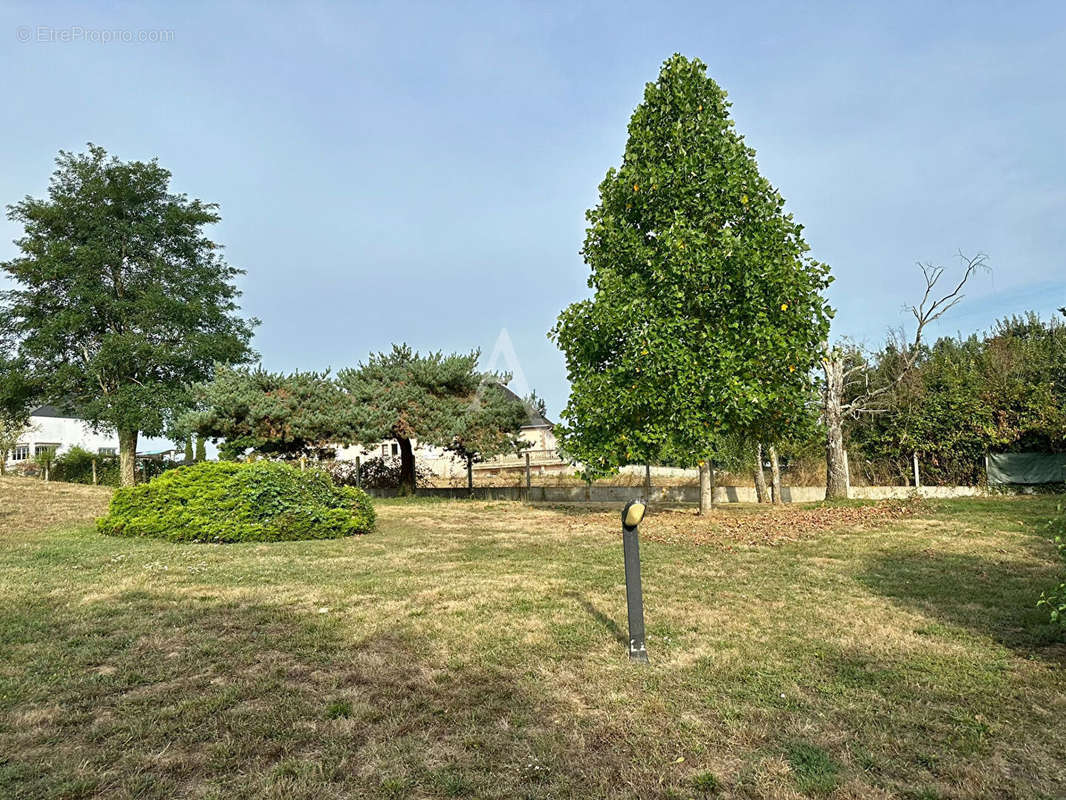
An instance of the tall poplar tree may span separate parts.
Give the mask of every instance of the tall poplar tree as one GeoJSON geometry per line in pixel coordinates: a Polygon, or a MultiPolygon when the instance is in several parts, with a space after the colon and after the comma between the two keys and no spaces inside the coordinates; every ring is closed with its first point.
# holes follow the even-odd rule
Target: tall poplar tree
{"type": "Polygon", "coordinates": [[[732,436],[753,436],[774,441],[807,412],[812,368],[817,362],[832,314],[821,294],[830,281],[827,267],[811,259],[800,227],[784,209],[784,199],[759,172],[754,153],[735,130],[725,92],[708,76],[703,63],[676,55],[665,62],[657,81],[646,86],[643,101],[633,114],[621,167],[610,169],[600,187],[600,203],[587,213],[588,227],[582,254],[589,267],[592,297],[565,308],[551,334],[565,355],[572,392],[560,427],[565,448],[593,471],[610,471],[625,463],[675,463],[688,466],[713,456],[717,444],[732,436]]]}
{"type": "Polygon", "coordinates": [[[14,288],[0,293],[0,318],[43,399],[75,412],[92,425],[112,427],[118,431],[122,484],[134,483],[138,433],[161,435],[172,429],[176,415],[189,404],[188,384],[210,378],[214,363],[239,363],[250,359],[249,343],[254,322],[239,318],[234,279],[242,272],[228,265],[204,229],[220,220],[216,206],[170,191],[170,173],[156,162],[122,162],[91,143],[86,154],[60,152],[46,199],[26,198],[8,208],[9,219],[24,226],[24,235],[15,242],[21,254],[0,267],[14,282],[14,288]]]}

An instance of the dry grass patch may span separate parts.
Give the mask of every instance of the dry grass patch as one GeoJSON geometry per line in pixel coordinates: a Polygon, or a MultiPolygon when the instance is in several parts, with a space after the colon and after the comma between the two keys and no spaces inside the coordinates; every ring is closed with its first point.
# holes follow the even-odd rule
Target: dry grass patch
{"type": "Polygon", "coordinates": [[[112,492],[111,488],[56,482],[45,482],[37,479],[6,476],[0,476],[0,535],[39,530],[65,524],[87,523],[106,512],[112,492]]]}
{"type": "Polygon", "coordinates": [[[1055,500],[1033,499],[818,508],[723,507],[706,519],[685,511],[655,511],[641,529],[650,666],[636,669],[625,657],[625,600],[617,510],[538,507],[498,502],[380,501],[378,530],[358,539],[270,544],[197,545],[103,537],[85,525],[91,512],[69,526],[17,530],[0,537],[0,796],[16,798],[563,798],[890,798],[1017,799],[1065,797],[1061,638],[1032,603],[1059,568],[1039,531],[1055,500]]]}

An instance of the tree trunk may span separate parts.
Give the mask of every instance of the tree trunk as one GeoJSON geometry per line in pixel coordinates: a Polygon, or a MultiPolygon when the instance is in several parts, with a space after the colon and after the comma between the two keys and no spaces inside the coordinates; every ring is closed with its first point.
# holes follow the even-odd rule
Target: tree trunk
{"type": "Polygon", "coordinates": [[[700,462],[699,469],[700,488],[699,497],[699,507],[701,516],[707,514],[713,509],[713,492],[714,488],[713,473],[713,469],[709,461],[700,462]]]}
{"type": "Polygon", "coordinates": [[[778,455],[775,446],[771,445],[769,448],[769,457],[771,466],[772,494],[772,501],[775,505],[783,503],[781,487],[781,475],[778,455]]]}
{"type": "Polygon", "coordinates": [[[769,502],[765,475],[763,468],[763,447],[761,443],[756,444],[756,452],[754,470],[754,480],[758,504],[769,502]]]}
{"type": "Polygon", "coordinates": [[[121,486],[133,486],[136,482],[136,453],[138,438],[138,430],[119,429],[118,433],[119,445],[120,479],[121,486]]]}
{"type": "Polygon", "coordinates": [[[843,413],[841,408],[843,400],[843,378],[844,366],[842,356],[834,351],[828,351],[823,361],[825,376],[824,399],[824,412],[827,435],[826,449],[827,475],[826,500],[846,499],[848,495],[848,484],[846,458],[843,440],[843,413]]]}
{"type": "Polygon", "coordinates": [[[399,491],[399,496],[413,496],[416,490],[415,481],[415,461],[411,439],[397,436],[400,451],[401,465],[399,491]]]}

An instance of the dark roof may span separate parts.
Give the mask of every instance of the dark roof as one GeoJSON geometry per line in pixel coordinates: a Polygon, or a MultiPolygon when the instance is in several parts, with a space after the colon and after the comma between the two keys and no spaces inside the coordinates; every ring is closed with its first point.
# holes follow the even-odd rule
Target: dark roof
{"type": "MultiPolygon", "coordinates": [[[[527,404],[528,417],[526,423],[521,427],[553,427],[553,424],[533,407],[527,404]]],[[[498,384],[503,390],[517,400],[524,403],[525,401],[509,388],[502,384],[498,384]]]]}
{"type": "Polygon", "coordinates": [[[47,404],[39,407],[30,412],[30,416],[41,417],[76,419],[81,419],[78,415],[72,412],[63,410],[53,405],[47,404]]]}

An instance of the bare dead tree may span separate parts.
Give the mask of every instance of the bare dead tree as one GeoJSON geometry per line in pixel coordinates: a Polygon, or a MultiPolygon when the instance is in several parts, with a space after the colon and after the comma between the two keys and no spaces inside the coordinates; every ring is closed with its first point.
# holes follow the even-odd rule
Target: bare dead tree
{"type": "Polygon", "coordinates": [[[827,463],[827,480],[826,499],[847,498],[849,485],[847,464],[843,441],[844,420],[854,419],[863,414],[881,413],[889,408],[892,394],[914,369],[921,357],[926,328],[958,304],[963,298],[963,289],[977,271],[988,271],[987,256],[981,253],[969,258],[960,252],[959,257],[963,266],[962,276],[944,294],[938,294],[937,288],[946,271],[944,267],[918,262],[926,284],[920,303],[909,307],[916,324],[913,340],[905,344],[900,334],[899,359],[889,380],[874,386],[871,382],[870,359],[857,352],[858,348],[825,347],[823,366],[825,381],[823,392],[824,415],[827,431],[826,455],[827,463]]]}

